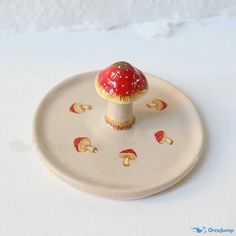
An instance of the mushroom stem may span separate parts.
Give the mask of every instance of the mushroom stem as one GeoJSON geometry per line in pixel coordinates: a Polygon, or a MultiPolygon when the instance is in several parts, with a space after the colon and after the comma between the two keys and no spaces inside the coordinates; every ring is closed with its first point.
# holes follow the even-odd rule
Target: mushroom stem
{"type": "Polygon", "coordinates": [[[84,105],[86,104],[82,105],[82,108],[85,109],[89,110],[92,109],[91,105],[84,105]]]}
{"type": "Polygon", "coordinates": [[[123,164],[125,167],[129,166],[129,157],[126,157],[125,159],[124,157],[123,164]]]}
{"type": "Polygon", "coordinates": [[[95,153],[99,150],[95,147],[89,145],[85,148],[89,151],[95,153]]]}
{"type": "Polygon", "coordinates": [[[131,128],[135,121],[135,118],[133,112],[133,105],[132,103],[128,104],[119,104],[111,102],[108,102],[107,110],[105,115],[105,119],[107,123],[111,125],[114,129],[122,130],[123,129],[127,129],[131,128]]]}
{"type": "Polygon", "coordinates": [[[156,107],[158,105],[155,103],[149,103],[146,105],[150,108],[156,107]]]}
{"type": "Polygon", "coordinates": [[[171,138],[167,137],[166,136],[165,141],[170,145],[174,144],[173,143],[173,140],[171,138]]]}

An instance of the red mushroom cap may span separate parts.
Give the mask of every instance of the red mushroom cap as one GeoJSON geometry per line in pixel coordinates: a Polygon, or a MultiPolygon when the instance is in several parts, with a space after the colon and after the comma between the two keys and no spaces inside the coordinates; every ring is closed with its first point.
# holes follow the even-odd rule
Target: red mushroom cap
{"type": "Polygon", "coordinates": [[[86,138],[87,137],[77,137],[79,138],[75,138],[74,141],[74,145],[75,149],[79,152],[79,145],[82,140],[86,138]]]}
{"type": "Polygon", "coordinates": [[[74,104],[74,102],[70,107],[70,112],[71,112],[75,113],[74,104]]]}
{"type": "Polygon", "coordinates": [[[120,152],[120,157],[123,158],[129,158],[131,160],[135,160],[137,156],[136,152],[132,149],[126,149],[120,152]]]}
{"type": "Polygon", "coordinates": [[[155,137],[158,142],[158,143],[162,143],[163,140],[165,136],[165,132],[161,130],[156,132],[155,133],[154,135],[155,137]]]}
{"type": "Polygon", "coordinates": [[[119,153],[124,153],[131,154],[135,155],[137,158],[137,153],[132,149],[126,149],[122,151],[119,153]]]}
{"type": "Polygon", "coordinates": [[[167,108],[167,106],[168,106],[166,102],[162,100],[160,100],[160,101],[162,105],[160,110],[165,110],[163,109],[167,108]]]}
{"type": "Polygon", "coordinates": [[[126,62],[117,62],[113,64],[104,70],[99,73],[96,78],[95,84],[97,92],[104,98],[113,102],[122,104],[126,104],[131,103],[135,101],[142,96],[148,91],[148,84],[146,78],[142,72],[130,64],[126,62]]]}

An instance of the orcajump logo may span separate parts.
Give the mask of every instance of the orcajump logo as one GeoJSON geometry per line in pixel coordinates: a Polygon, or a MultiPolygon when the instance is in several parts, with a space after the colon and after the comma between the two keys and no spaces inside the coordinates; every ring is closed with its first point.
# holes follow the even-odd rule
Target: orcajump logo
{"type": "Polygon", "coordinates": [[[196,233],[206,233],[207,231],[206,227],[192,227],[193,232],[196,233]]]}
{"type": "Polygon", "coordinates": [[[209,227],[209,228],[202,226],[199,227],[199,226],[195,227],[192,227],[192,231],[195,233],[199,234],[210,233],[233,233],[234,231],[234,229],[230,228],[215,228],[209,227]]]}

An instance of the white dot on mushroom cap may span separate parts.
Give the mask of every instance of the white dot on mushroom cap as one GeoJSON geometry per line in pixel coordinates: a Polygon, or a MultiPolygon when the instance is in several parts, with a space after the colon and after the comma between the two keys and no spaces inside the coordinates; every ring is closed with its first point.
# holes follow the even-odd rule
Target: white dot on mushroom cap
{"type": "Polygon", "coordinates": [[[128,90],[126,93],[127,94],[129,94],[128,90]]]}
{"type": "Polygon", "coordinates": [[[125,76],[125,78],[130,78],[127,76],[125,76]]]}
{"type": "Polygon", "coordinates": [[[104,86],[106,86],[106,83],[104,83],[104,86]]]}
{"type": "Polygon", "coordinates": [[[114,86],[115,87],[117,83],[115,82],[117,81],[111,81],[111,82],[114,86]]]}
{"type": "Polygon", "coordinates": [[[110,89],[109,93],[113,93],[114,90],[112,89],[110,89]]]}
{"type": "Polygon", "coordinates": [[[122,84],[121,87],[124,87],[124,84],[122,84]]]}

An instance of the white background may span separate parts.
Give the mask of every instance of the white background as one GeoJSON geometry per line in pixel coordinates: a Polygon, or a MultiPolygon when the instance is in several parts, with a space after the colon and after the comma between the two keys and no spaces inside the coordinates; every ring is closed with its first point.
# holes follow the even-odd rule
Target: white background
{"type": "Polygon", "coordinates": [[[1,128],[0,137],[0,235],[34,236],[97,235],[110,236],[147,235],[151,236],[162,235],[195,235],[190,228],[195,226],[234,228],[236,232],[236,145],[235,141],[236,117],[236,18],[222,19],[216,18],[182,28],[171,37],[161,37],[153,39],[147,39],[137,36],[128,28],[118,29],[107,32],[63,32],[25,33],[0,36],[0,106],[1,110],[0,121],[1,128]],[[192,173],[184,180],[167,191],[145,199],[133,201],[117,201],[99,198],[81,192],[66,184],[50,173],[38,157],[31,143],[32,118],[39,101],[48,90],[64,79],[74,74],[106,67],[116,60],[126,60],[146,72],[155,74],[171,82],[187,93],[196,105],[201,115],[205,130],[204,149],[201,160],[192,173]]]}
{"type": "Polygon", "coordinates": [[[121,0],[95,0],[33,0],[0,0],[0,31],[11,32],[18,32],[50,29],[51,30],[73,30],[82,28],[97,29],[107,29],[130,24],[150,23],[156,25],[157,29],[163,24],[165,25],[172,22],[182,23],[191,20],[199,20],[205,17],[220,16],[236,16],[236,0],[167,0],[121,0]]]}

